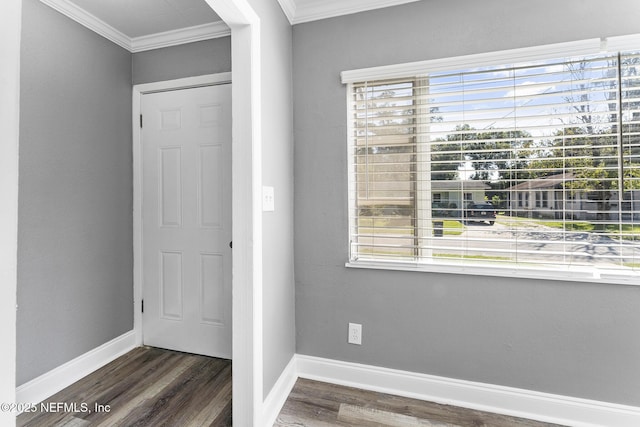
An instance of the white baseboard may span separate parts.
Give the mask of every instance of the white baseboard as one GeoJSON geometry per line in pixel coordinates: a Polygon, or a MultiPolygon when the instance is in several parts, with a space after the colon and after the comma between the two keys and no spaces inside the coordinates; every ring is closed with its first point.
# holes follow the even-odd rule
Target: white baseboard
{"type": "Polygon", "coordinates": [[[136,333],[132,330],[50,371],[16,388],[16,402],[37,404],[89,374],[131,350],[137,346],[136,333]]]}
{"type": "Polygon", "coordinates": [[[266,427],[271,427],[275,422],[298,378],[297,369],[297,355],[294,355],[265,399],[263,405],[263,410],[262,425],[266,427]]]}
{"type": "Polygon", "coordinates": [[[295,355],[295,365],[299,377],[424,400],[507,415],[578,427],[593,427],[598,426],[615,427],[640,427],[640,407],[627,406],[488,384],[453,379],[352,363],[301,355],[295,355]]]}

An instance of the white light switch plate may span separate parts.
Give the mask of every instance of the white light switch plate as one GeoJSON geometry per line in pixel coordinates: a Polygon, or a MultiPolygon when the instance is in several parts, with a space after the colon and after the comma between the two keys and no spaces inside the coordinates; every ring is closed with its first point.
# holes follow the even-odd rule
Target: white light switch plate
{"type": "Polygon", "coordinates": [[[274,188],[270,186],[263,186],[263,211],[267,212],[271,212],[275,211],[274,188]]]}

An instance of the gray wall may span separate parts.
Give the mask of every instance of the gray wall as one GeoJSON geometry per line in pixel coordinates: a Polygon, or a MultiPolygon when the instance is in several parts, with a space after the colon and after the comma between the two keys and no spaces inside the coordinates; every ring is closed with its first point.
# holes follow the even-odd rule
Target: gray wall
{"type": "Polygon", "coordinates": [[[262,176],[264,185],[273,186],[275,191],[275,212],[263,212],[263,396],[268,394],[295,352],[294,267],[293,242],[293,135],[292,90],[292,28],[276,1],[252,0],[252,6],[260,18],[261,36],[262,135],[262,176]]]}
{"type": "Polygon", "coordinates": [[[231,71],[231,51],[230,36],[208,40],[136,53],[132,54],[132,80],[133,84],[147,83],[201,75],[227,72],[231,71]]]}
{"type": "Polygon", "coordinates": [[[609,2],[605,8],[596,0],[516,2],[508,0],[432,0],[293,26],[294,66],[296,340],[298,353],[480,382],[632,405],[640,405],[640,309],[640,287],[537,280],[522,280],[458,275],[348,269],[343,266],[348,258],[347,231],[346,95],[338,73],[344,70],[638,32],[639,2],[632,0],[609,2]],[[347,322],[363,323],[363,346],[346,344],[347,322]]]}
{"type": "Polygon", "coordinates": [[[21,51],[21,124],[20,129],[17,346],[17,385],[22,384],[128,331],[133,328],[132,269],[131,55],[123,49],[68,19],[36,0],[24,0],[21,51]]]}

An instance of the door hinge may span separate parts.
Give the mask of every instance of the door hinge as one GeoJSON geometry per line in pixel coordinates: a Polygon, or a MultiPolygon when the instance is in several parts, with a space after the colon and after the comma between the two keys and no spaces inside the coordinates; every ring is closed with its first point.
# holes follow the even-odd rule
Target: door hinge
{"type": "Polygon", "coordinates": [[[144,115],[140,114],[140,128],[144,127],[143,126],[143,116],[144,115]]]}
{"type": "Polygon", "coordinates": [[[144,300],[141,300],[141,312],[145,313],[144,312],[144,300]]]}

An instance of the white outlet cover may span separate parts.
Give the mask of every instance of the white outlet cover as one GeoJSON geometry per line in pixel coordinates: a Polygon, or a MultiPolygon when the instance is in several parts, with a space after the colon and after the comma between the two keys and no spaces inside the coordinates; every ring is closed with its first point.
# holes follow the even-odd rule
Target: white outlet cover
{"type": "Polygon", "coordinates": [[[352,344],[361,345],[362,343],[362,326],[361,324],[349,323],[348,338],[348,343],[352,344]]]}
{"type": "Polygon", "coordinates": [[[263,186],[262,196],[263,200],[263,212],[271,212],[275,211],[274,188],[275,187],[269,186],[263,186]]]}

